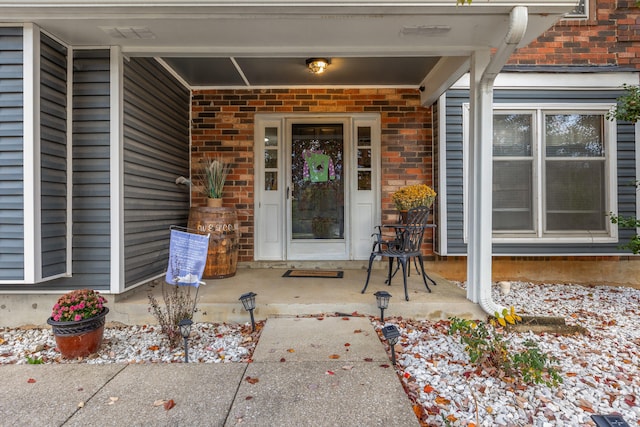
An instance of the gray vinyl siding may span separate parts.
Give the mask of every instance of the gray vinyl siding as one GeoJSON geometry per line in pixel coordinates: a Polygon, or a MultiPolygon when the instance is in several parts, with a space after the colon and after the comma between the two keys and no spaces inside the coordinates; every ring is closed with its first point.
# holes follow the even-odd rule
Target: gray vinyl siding
{"type": "Polygon", "coordinates": [[[24,212],[23,151],[24,147],[23,98],[24,87],[23,78],[23,41],[22,28],[0,28],[0,188],[0,280],[24,280],[24,212]]]}
{"type": "Polygon", "coordinates": [[[110,251],[111,247],[110,230],[110,99],[110,50],[97,50],[93,51],[75,50],[74,54],[73,97],[73,210],[72,215],[73,253],[72,257],[73,273],[71,281],[75,287],[83,285],[94,289],[105,290],[110,289],[110,251]]]}
{"type": "MultiPolygon", "coordinates": [[[[448,255],[466,254],[466,245],[463,240],[463,127],[462,104],[468,102],[468,90],[449,90],[446,97],[446,152],[447,204],[446,209],[447,221],[448,255]]],[[[618,214],[625,216],[635,216],[636,202],[636,189],[632,184],[635,179],[635,132],[634,125],[630,123],[617,123],[617,180],[618,214]]],[[[531,105],[542,103],[613,103],[617,97],[621,95],[621,91],[599,90],[572,91],[568,90],[495,90],[494,95],[494,104],[505,103],[520,103],[531,105]]],[[[542,244],[493,244],[493,255],[506,255],[515,254],[537,256],[571,254],[625,254],[626,252],[618,248],[619,243],[606,244],[598,243],[542,244]]],[[[633,234],[633,230],[624,230],[620,229],[620,242],[625,241],[633,234]]]]}
{"type": "Polygon", "coordinates": [[[65,273],[67,257],[67,113],[67,48],[42,34],[40,53],[41,66],[40,95],[40,147],[41,227],[42,277],[44,278],[65,273]]]}
{"type": "Polygon", "coordinates": [[[72,276],[44,283],[47,290],[67,290],[87,287],[107,292],[110,288],[110,97],[110,50],[101,50],[74,50],[73,57],[72,169],[72,276]]]}
{"type": "Polygon", "coordinates": [[[189,209],[189,187],[175,184],[176,177],[189,175],[189,121],[190,93],[155,60],[148,58],[134,58],[125,62],[124,77],[124,238],[125,288],[166,272],[168,259],[169,227],[173,225],[186,226],[189,209]]]}

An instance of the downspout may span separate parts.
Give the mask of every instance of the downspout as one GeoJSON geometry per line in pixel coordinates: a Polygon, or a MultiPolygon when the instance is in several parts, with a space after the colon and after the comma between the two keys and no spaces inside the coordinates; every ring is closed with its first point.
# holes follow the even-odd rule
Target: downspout
{"type": "MultiPolygon", "coordinates": [[[[509,29],[505,37],[482,74],[479,83],[479,93],[490,94],[491,98],[491,106],[493,103],[493,88],[495,79],[514,51],[522,40],[526,32],[528,21],[528,9],[523,6],[516,6],[511,10],[509,29]]],[[[504,307],[493,301],[491,291],[491,275],[489,272],[489,280],[479,280],[479,305],[487,314],[492,315],[496,312],[501,313],[504,307]]],[[[483,141],[492,141],[493,137],[493,125],[492,120],[487,120],[483,127],[483,141]]],[[[491,256],[489,262],[491,264],[491,256]]]]}

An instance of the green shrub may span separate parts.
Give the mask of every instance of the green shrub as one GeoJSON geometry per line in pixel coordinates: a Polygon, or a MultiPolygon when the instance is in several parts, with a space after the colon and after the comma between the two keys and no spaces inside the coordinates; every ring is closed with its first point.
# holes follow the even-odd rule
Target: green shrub
{"type": "Polygon", "coordinates": [[[521,319],[512,308],[510,312],[504,310],[502,315],[496,314],[496,320],[492,322],[473,321],[454,317],[450,317],[449,335],[458,334],[472,364],[490,371],[498,370],[509,376],[521,379],[525,384],[544,384],[549,387],[553,387],[564,381],[555,366],[556,359],[551,358],[540,350],[537,343],[531,340],[525,341],[523,350],[515,351],[509,347],[497,324],[515,323],[521,319]]]}

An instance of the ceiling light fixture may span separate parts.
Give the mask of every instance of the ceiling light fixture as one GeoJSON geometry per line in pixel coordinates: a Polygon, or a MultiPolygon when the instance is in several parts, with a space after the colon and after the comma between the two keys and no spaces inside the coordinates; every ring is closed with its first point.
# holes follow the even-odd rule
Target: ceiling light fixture
{"type": "Polygon", "coordinates": [[[314,74],[320,74],[324,72],[326,68],[330,65],[330,60],[325,58],[310,58],[306,60],[306,64],[310,72],[314,74]]]}

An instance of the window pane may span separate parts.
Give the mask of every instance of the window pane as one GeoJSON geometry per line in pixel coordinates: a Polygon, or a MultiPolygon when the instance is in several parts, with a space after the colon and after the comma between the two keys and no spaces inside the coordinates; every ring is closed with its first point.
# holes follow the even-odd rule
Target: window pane
{"type": "Polygon", "coordinates": [[[371,190],[371,172],[369,171],[358,171],[358,190],[371,190]]]}
{"type": "Polygon", "coordinates": [[[600,157],[604,155],[603,121],[604,115],[558,114],[545,115],[545,125],[546,153],[547,157],[600,157]]]}
{"type": "Polygon", "coordinates": [[[278,167],[278,156],[277,158],[278,151],[276,150],[265,150],[265,167],[268,168],[274,168],[274,169],[278,167]]]}
{"type": "Polygon", "coordinates": [[[532,160],[524,161],[494,161],[493,190],[493,229],[503,231],[508,230],[533,231],[533,199],[532,160]]]}
{"type": "Polygon", "coordinates": [[[371,127],[367,126],[368,127],[358,127],[358,146],[370,146],[371,144],[371,127]]]}
{"type": "Polygon", "coordinates": [[[604,185],[605,164],[603,160],[579,161],[548,161],[546,163],[546,229],[550,231],[573,230],[606,230],[605,190],[604,185]]]}
{"type": "Polygon", "coordinates": [[[265,175],[265,190],[268,191],[275,191],[278,189],[277,186],[277,172],[266,172],[265,175]]]}
{"type": "Polygon", "coordinates": [[[494,114],[493,133],[493,156],[510,156],[527,157],[532,155],[532,114],[494,114]]]}
{"type": "Polygon", "coordinates": [[[366,148],[368,149],[358,149],[357,152],[357,156],[358,168],[371,168],[371,149],[366,148]]]}
{"type": "Polygon", "coordinates": [[[278,136],[277,134],[278,128],[274,127],[268,127],[266,128],[265,129],[265,146],[277,146],[278,144],[278,136]]]}

